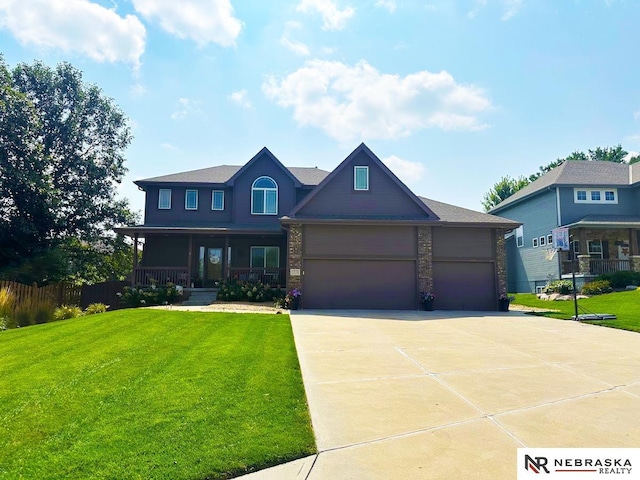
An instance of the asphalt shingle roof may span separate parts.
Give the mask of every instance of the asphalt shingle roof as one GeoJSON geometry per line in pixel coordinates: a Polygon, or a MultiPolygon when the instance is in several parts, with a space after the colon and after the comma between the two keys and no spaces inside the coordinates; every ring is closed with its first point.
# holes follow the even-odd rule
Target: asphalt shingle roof
{"type": "Polygon", "coordinates": [[[640,166],[602,161],[567,161],[547,173],[503,201],[490,211],[495,212],[517,201],[553,186],[627,186],[640,180],[640,166]]]}
{"type": "MultiPolygon", "coordinates": [[[[155,183],[174,183],[197,184],[204,183],[223,184],[236,174],[243,167],[236,165],[222,165],[207,168],[161,176],[138,180],[134,183],[141,185],[155,183]]],[[[287,169],[304,185],[318,185],[330,172],[313,167],[291,167],[287,169]]]]}
{"type": "Polygon", "coordinates": [[[512,225],[514,229],[521,223],[501,217],[464,208],[422,197],[418,197],[422,201],[440,218],[440,222],[453,223],[497,224],[508,225],[512,225]]]}

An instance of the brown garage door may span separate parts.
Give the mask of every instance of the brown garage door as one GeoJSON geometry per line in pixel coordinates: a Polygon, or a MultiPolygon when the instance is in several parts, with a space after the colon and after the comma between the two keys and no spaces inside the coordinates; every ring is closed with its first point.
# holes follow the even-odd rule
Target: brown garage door
{"type": "Polygon", "coordinates": [[[305,260],[304,265],[303,304],[305,308],[389,309],[417,309],[416,273],[415,260],[305,260]]]}
{"type": "Polygon", "coordinates": [[[453,262],[435,261],[433,265],[434,269],[433,281],[436,298],[434,305],[435,309],[450,310],[481,310],[485,311],[496,310],[496,285],[494,264],[490,262],[453,262]]]}

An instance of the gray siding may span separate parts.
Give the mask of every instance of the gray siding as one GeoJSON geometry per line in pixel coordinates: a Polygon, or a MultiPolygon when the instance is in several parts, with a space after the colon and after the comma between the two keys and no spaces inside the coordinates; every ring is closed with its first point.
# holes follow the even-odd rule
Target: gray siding
{"type": "Polygon", "coordinates": [[[141,261],[141,266],[156,267],[185,267],[188,263],[188,255],[189,241],[187,236],[149,236],[145,239],[144,250],[141,261]]]}
{"type": "Polygon", "coordinates": [[[364,152],[360,152],[328,183],[298,212],[298,216],[332,215],[345,217],[374,215],[403,216],[419,216],[426,217],[425,212],[364,152]],[[369,191],[354,191],[354,166],[369,166],[369,191]]]}
{"type": "Polygon", "coordinates": [[[205,225],[219,223],[228,223],[232,220],[233,200],[230,189],[194,187],[183,186],[161,187],[152,186],[147,188],[145,207],[145,225],[176,226],[205,225]],[[158,192],[160,188],[171,189],[171,210],[158,210],[158,192]],[[198,210],[185,210],[185,193],[187,189],[198,189],[198,210]],[[224,211],[215,211],[211,209],[212,195],[213,190],[225,190],[224,211]]]}
{"type": "MultiPolygon", "coordinates": [[[[589,215],[638,215],[640,203],[638,201],[638,189],[624,188],[617,187],[618,199],[618,204],[574,203],[574,187],[560,187],[560,192],[561,212],[563,225],[571,224],[589,215]]],[[[592,186],[586,188],[595,188],[592,186]]]]}
{"type": "Polygon", "coordinates": [[[558,279],[560,272],[557,255],[551,260],[546,260],[545,253],[548,246],[533,248],[533,239],[549,235],[554,228],[558,227],[557,216],[556,190],[552,189],[523,202],[516,204],[501,211],[499,216],[518,221],[523,223],[524,247],[515,247],[515,237],[513,241],[513,247],[509,241],[507,247],[508,289],[513,292],[535,292],[536,285],[543,285],[550,279],[558,279]]]}

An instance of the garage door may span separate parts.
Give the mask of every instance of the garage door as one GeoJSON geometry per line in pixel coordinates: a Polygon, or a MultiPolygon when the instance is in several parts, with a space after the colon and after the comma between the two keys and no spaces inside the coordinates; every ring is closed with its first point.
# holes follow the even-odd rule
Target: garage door
{"type": "Polygon", "coordinates": [[[304,308],[386,309],[417,309],[416,288],[416,275],[415,260],[304,260],[303,300],[304,308]]]}
{"type": "Polygon", "coordinates": [[[494,264],[490,262],[453,262],[435,261],[433,265],[434,269],[433,281],[436,298],[435,309],[452,310],[481,310],[485,311],[496,310],[496,285],[494,264]]]}

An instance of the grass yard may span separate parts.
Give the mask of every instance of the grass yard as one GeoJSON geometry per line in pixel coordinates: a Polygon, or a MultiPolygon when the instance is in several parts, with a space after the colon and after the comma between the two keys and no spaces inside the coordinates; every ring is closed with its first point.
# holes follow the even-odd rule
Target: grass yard
{"type": "Polygon", "coordinates": [[[0,479],[212,479],[223,478],[315,453],[315,445],[288,315],[183,312],[141,309],[116,311],[71,320],[0,332],[0,479]]]}
{"type": "MultiPolygon", "coordinates": [[[[595,321],[583,322],[640,332],[640,290],[617,292],[595,296],[585,299],[578,299],[579,314],[590,313],[611,313],[617,316],[617,320],[595,321]]],[[[559,310],[561,312],[545,312],[541,315],[557,318],[568,319],[574,315],[574,301],[548,301],[540,300],[533,294],[516,294],[515,299],[512,303],[526,306],[559,310]]]]}

